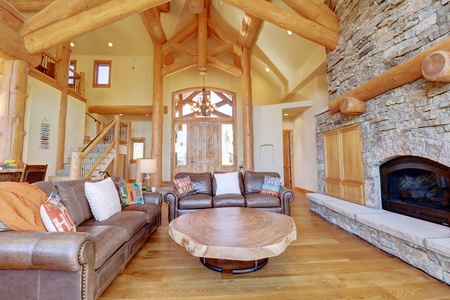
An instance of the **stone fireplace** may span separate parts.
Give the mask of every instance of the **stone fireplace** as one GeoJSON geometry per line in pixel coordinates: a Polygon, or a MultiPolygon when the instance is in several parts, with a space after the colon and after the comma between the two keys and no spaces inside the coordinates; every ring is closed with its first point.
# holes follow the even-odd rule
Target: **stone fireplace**
{"type": "Polygon", "coordinates": [[[450,227],[450,189],[449,185],[450,177],[450,168],[431,160],[420,157],[410,156],[402,156],[387,162],[380,166],[382,208],[385,210],[432,222],[450,227]]]}
{"type": "MultiPolygon", "coordinates": [[[[329,221],[366,240],[381,249],[396,256],[450,285],[450,228],[436,223],[448,225],[448,170],[450,166],[450,83],[429,81],[421,78],[367,100],[365,113],[358,115],[333,114],[325,108],[316,115],[316,130],[318,185],[316,194],[307,194],[311,201],[311,209],[329,221]],[[325,132],[348,126],[359,123],[361,127],[365,206],[330,197],[325,195],[325,176],[323,138],[325,132]],[[397,202],[426,201],[436,200],[434,215],[427,220],[416,216],[426,214],[414,206],[396,208],[404,212],[419,211],[414,218],[389,211],[383,205],[383,196],[389,188],[382,184],[382,176],[391,176],[398,185],[400,181],[408,187],[393,194],[401,196],[394,205],[399,206],[397,202]],[[430,171],[416,170],[409,175],[393,173],[382,168],[403,157],[433,161],[434,166],[430,171]],[[425,188],[415,186],[416,181],[423,180],[431,173],[436,173],[433,184],[425,188]],[[405,182],[407,175],[412,182],[405,182]],[[431,219],[441,219],[437,223],[431,219]]],[[[338,47],[327,54],[327,77],[330,100],[337,98],[445,39],[450,38],[450,0],[435,1],[415,0],[374,1],[368,0],[328,0],[327,4],[337,15],[340,23],[338,47]]]]}

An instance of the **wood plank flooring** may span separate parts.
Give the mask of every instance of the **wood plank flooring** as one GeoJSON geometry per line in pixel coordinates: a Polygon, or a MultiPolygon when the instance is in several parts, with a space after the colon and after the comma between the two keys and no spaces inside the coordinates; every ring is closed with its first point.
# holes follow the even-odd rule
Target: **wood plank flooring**
{"type": "MultiPolygon", "coordinates": [[[[297,227],[297,239],[278,257],[270,258],[268,264],[262,269],[256,272],[236,276],[225,271],[221,274],[205,268],[196,257],[191,256],[186,250],[174,242],[168,234],[167,205],[163,202],[163,224],[131,261],[123,273],[119,275],[102,295],[100,299],[256,299],[389,299],[450,299],[450,287],[421,271],[382,251],[353,235],[328,222],[309,210],[309,200],[301,193],[296,193],[296,199],[291,204],[291,212],[297,227]]],[[[217,263],[227,263],[225,260],[217,263]]]]}

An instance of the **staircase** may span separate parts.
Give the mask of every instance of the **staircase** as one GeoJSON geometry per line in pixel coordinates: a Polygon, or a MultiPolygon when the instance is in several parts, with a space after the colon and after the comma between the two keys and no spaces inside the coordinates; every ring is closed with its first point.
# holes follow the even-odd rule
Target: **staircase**
{"type": "MultiPolygon", "coordinates": [[[[81,174],[84,179],[87,173],[94,165],[99,159],[101,159],[99,164],[95,168],[89,177],[94,179],[98,179],[102,177],[103,173],[101,172],[105,172],[115,158],[115,148],[108,150],[110,143],[99,143],[95,145],[95,146],[83,160],[81,166],[82,170],[81,174]],[[104,157],[102,159],[101,156],[105,153],[104,157]],[[109,151],[106,154],[105,151],[109,151]]],[[[56,171],[56,176],[50,176],[48,180],[55,181],[61,181],[70,179],[70,173],[72,158],[68,157],[68,162],[64,163],[64,168],[56,171]]],[[[85,144],[77,150],[81,153],[89,144],[85,144]]]]}

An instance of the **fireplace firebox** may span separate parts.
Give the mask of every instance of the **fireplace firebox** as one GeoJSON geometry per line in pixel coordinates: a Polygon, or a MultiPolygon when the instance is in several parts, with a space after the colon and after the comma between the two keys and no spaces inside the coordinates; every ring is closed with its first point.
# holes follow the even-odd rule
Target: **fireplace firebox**
{"type": "Polygon", "coordinates": [[[420,219],[448,226],[450,226],[450,168],[437,162],[425,158],[414,156],[400,156],[385,163],[380,166],[382,201],[382,208],[386,210],[420,219]]]}

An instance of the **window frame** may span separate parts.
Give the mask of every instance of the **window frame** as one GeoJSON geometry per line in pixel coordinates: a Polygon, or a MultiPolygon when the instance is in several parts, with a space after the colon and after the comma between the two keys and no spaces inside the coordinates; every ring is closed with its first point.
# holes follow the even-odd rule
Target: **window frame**
{"type": "Polygon", "coordinates": [[[91,85],[95,88],[110,88],[111,86],[111,77],[112,65],[112,61],[110,60],[94,60],[94,64],[93,81],[93,85],[91,85]],[[109,67],[108,79],[108,83],[106,84],[99,84],[98,81],[98,72],[99,66],[103,66],[101,65],[108,65],[109,67]]]}
{"type": "Polygon", "coordinates": [[[138,161],[136,160],[140,158],[144,159],[145,157],[145,137],[132,137],[131,140],[131,145],[130,154],[131,154],[130,158],[130,162],[132,163],[136,163],[138,161]],[[142,143],[143,145],[143,150],[142,157],[138,157],[137,159],[134,159],[134,144],[137,143],[142,143]]]}

